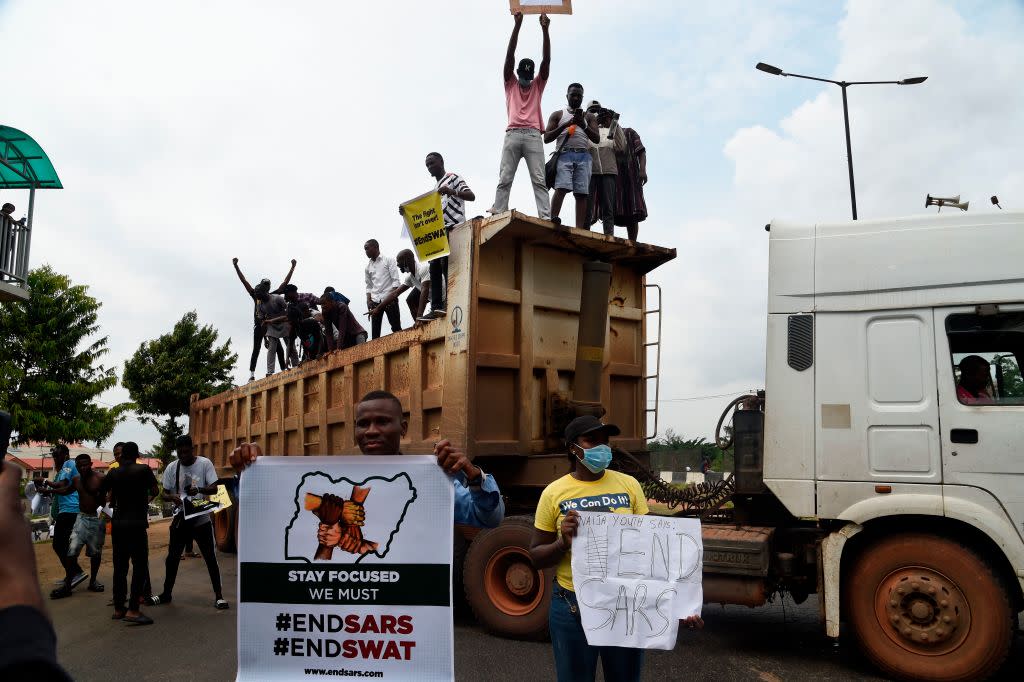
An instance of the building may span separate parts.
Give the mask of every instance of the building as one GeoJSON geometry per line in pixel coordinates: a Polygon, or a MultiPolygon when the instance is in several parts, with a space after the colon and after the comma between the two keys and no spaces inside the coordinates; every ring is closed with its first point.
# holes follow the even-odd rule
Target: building
{"type": "MultiPolygon", "coordinates": [[[[47,444],[31,443],[27,445],[9,447],[4,460],[21,469],[23,480],[36,477],[50,479],[53,473],[52,445],[47,444]]],[[[87,454],[92,458],[94,470],[105,472],[114,461],[112,450],[86,447],[79,444],[69,444],[70,456],[73,458],[81,454],[87,454]]],[[[158,458],[140,457],[138,461],[149,466],[157,474],[161,468],[161,462],[158,458]]]]}

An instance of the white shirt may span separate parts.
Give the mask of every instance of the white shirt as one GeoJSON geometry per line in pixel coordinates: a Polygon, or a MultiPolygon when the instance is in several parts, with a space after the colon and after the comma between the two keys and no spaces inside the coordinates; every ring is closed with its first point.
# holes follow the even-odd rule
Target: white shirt
{"type": "Polygon", "coordinates": [[[366,290],[372,301],[379,302],[387,293],[401,285],[401,273],[394,258],[383,255],[379,255],[376,259],[369,261],[365,270],[366,290]]]}
{"type": "Polygon", "coordinates": [[[402,284],[408,287],[416,289],[420,289],[423,284],[430,281],[429,264],[425,263],[415,265],[412,273],[403,273],[402,284]]]}
{"type": "MultiPolygon", "coordinates": [[[[181,496],[186,488],[193,486],[200,487],[209,487],[218,480],[215,468],[211,460],[198,455],[192,465],[182,466],[179,460],[169,464],[164,470],[162,483],[165,491],[181,496]],[[177,473],[180,467],[180,475],[177,473]]],[[[195,518],[193,522],[198,525],[210,522],[210,515],[206,514],[195,518]]]]}

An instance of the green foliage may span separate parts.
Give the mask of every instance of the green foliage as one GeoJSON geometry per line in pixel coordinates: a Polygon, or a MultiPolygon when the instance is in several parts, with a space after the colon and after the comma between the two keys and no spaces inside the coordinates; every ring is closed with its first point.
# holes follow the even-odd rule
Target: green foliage
{"type": "Polygon", "coordinates": [[[237,354],[231,352],[229,338],[223,345],[217,346],[218,332],[211,326],[199,326],[196,312],[192,311],[185,314],[175,325],[171,332],[151,341],[143,342],[131,358],[125,362],[123,384],[128,390],[142,421],[154,425],[160,434],[161,442],[152,451],[166,464],[173,450],[174,439],[184,431],[176,420],[188,413],[190,396],[197,392],[202,398],[231,388],[230,373],[237,359],[237,354]]]}
{"type": "Polygon", "coordinates": [[[122,404],[107,408],[92,402],[103,392],[116,385],[117,379],[113,369],[97,363],[107,352],[107,337],[94,338],[99,330],[98,313],[101,304],[87,293],[87,286],[72,284],[68,277],[44,266],[29,272],[27,280],[32,293],[28,301],[7,303],[0,307],[0,407],[12,414],[16,443],[39,441],[51,443],[89,441],[100,443],[111,435],[116,425],[123,420],[130,405],[122,404]]]}
{"type": "MultiPolygon", "coordinates": [[[[713,443],[708,443],[704,437],[688,439],[679,434],[675,433],[673,429],[667,429],[663,437],[651,441],[648,445],[648,450],[652,452],[667,451],[676,452],[688,450],[696,450],[700,452],[702,458],[708,459],[711,463],[711,469],[715,471],[731,470],[733,463],[733,455],[731,447],[724,452],[713,443]]],[[[725,437],[729,436],[730,427],[726,427],[725,437]]]]}

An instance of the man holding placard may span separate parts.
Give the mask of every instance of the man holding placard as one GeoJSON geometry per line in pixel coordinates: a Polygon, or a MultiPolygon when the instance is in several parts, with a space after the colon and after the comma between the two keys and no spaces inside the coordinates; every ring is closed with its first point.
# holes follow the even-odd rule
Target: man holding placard
{"type": "Polygon", "coordinates": [[[524,58],[515,69],[515,52],[523,17],[521,11],[514,14],[515,24],[509,43],[503,72],[508,118],[499,171],[499,180],[494,203],[489,212],[493,214],[507,211],[511,187],[520,160],[525,158],[534,191],[538,217],[550,220],[550,202],[545,177],[545,166],[542,133],[544,126],[541,104],[542,95],[549,76],[550,58],[549,18],[543,13],[540,18],[543,35],[543,59],[535,79],[535,65],[532,59],[524,58]]]}

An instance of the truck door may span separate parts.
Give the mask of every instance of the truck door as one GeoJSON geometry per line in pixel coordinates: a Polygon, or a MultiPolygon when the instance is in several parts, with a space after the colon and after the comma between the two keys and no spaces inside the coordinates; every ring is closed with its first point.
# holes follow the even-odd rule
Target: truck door
{"type": "Polygon", "coordinates": [[[1010,517],[1018,533],[1024,540],[1024,380],[1020,371],[1024,364],[1024,304],[935,309],[935,324],[943,474],[944,484],[971,486],[985,490],[992,494],[1010,517]]]}

